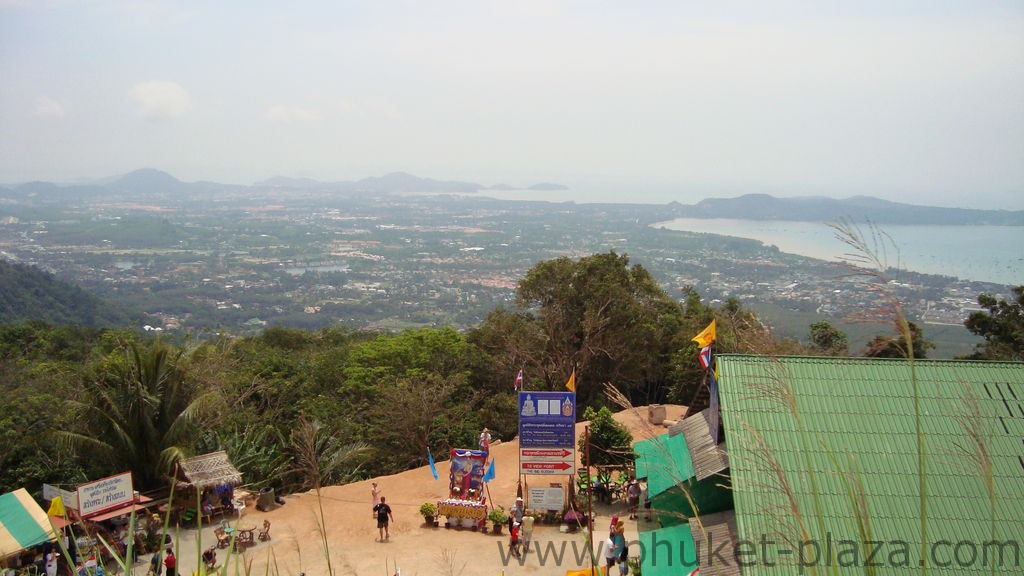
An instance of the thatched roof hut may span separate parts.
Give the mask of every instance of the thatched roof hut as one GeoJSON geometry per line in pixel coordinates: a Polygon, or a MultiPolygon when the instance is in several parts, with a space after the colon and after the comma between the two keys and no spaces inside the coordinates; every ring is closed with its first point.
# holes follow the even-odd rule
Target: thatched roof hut
{"type": "Polygon", "coordinates": [[[192,487],[200,491],[225,484],[232,486],[239,486],[242,481],[242,475],[233,465],[224,451],[219,451],[186,459],[179,463],[178,485],[183,488],[192,487]]]}

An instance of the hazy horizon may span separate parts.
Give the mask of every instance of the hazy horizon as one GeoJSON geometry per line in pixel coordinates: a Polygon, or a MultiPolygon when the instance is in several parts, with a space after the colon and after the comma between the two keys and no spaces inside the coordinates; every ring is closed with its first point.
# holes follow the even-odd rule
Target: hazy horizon
{"type": "Polygon", "coordinates": [[[0,68],[6,83],[0,95],[0,183],[43,181],[72,183],[118,176],[144,167],[166,171],[181,180],[249,184],[276,176],[305,177],[322,181],[357,180],[401,170],[426,178],[524,186],[556,181],[598,201],[637,202],[638,195],[683,203],[748,193],[845,198],[860,195],[929,206],[1024,209],[1024,4],[1017,1],[808,3],[709,2],[584,3],[567,0],[515,2],[311,2],[294,5],[149,1],[0,0],[0,68]]]}

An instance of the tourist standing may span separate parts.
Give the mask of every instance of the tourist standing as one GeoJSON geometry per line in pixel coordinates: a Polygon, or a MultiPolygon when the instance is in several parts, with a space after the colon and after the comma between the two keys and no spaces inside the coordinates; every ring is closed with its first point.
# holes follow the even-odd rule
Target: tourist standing
{"type": "Polygon", "coordinates": [[[627,488],[627,496],[629,507],[629,519],[637,519],[638,506],[640,500],[641,490],[637,480],[633,479],[630,482],[627,488]]]}
{"type": "Polygon", "coordinates": [[[522,497],[517,497],[509,512],[509,527],[511,530],[513,523],[522,523],[524,512],[524,502],[522,497]]]}
{"type": "Polygon", "coordinates": [[[45,569],[47,576],[56,576],[57,570],[57,562],[59,555],[55,549],[50,549],[45,555],[45,569]]]}
{"type": "Polygon", "coordinates": [[[176,576],[176,558],[173,551],[171,547],[168,547],[163,561],[166,571],[166,576],[176,576]]]}
{"type": "Polygon", "coordinates": [[[378,486],[378,482],[372,482],[372,490],[371,488],[372,503],[375,508],[380,502],[381,495],[382,491],[378,486]]]}
{"type": "Polygon", "coordinates": [[[377,520],[377,525],[379,532],[379,542],[383,542],[389,540],[389,520],[393,521],[393,515],[390,506],[386,504],[386,498],[381,495],[379,503],[374,506],[374,510],[377,520]]]}
{"type": "Polygon", "coordinates": [[[492,438],[490,433],[487,427],[484,427],[479,437],[479,446],[482,451],[489,455],[489,448],[492,438]]]}
{"type": "Polygon", "coordinates": [[[521,538],[524,553],[528,553],[533,531],[534,523],[535,520],[533,516],[527,515],[522,518],[521,534],[521,538]]]}

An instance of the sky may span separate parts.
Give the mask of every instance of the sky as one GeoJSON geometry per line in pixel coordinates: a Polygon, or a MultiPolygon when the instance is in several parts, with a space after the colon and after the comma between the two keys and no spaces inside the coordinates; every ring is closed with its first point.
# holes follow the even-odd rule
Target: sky
{"type": "Polygon", "coordinates": [[[242,1],[0,0],[0,182],[82,182],[153,167],[183,180],[248,184],[278,175],[330,181],[359,179],[399,170],[434,179],[527,185],[543,181],[567,184],[578,199],[680,201],[754,193],[782,196],[875,196],[901,202],[942,206],[1024,209],[1024,2],[919,0],[854,2],[490,0],[267,2],[242,1]]]}

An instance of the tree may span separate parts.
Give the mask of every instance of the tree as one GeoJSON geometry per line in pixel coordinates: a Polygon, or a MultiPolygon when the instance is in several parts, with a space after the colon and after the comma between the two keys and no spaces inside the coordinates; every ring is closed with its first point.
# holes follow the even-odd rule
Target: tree
{"type": "Polygon", "coordinates": [[[993,295],[983,293],[978,296],[978,302],[986,311],[974,311],[964,323],[969,331],[984,338],[985,342],[979,345],[972,358],[978,359],[1024,361],[1024,284],[1012,288],[1014,298],[1009,301],[996,299],[993,295]]]}
{"type": "Polygon", "coordinates": [[[583,420],[590,420],[590,445],[588,450],[585,437],[581,437],[579,441],[579,448],[581,456],[581,461],[584,466],[609,465],[621,465],[633,462],[632,443],[632,434],[621,424],[614,420],[612,413],[608,408],[603,406],[596,411],[591,407],[587,407],[583,414],[583,420]],[[587,456],[589,452],[589,461],[587,456]]]}
{"type": "Polygon", "coordinates": [[[526,332],[509,338],[518,343],[517,352],[525,357],[528,370],[546,389],[561,389],[570,374],[576,370],[577,390],[581,403],[604,401],[598,385],[610,381],[630,397],[642,397],[646,401],[648,388],[663,384],[668,374],[668,358],[673,350],[673,341],[683,320],[681,306],[663,291],[657,281],[640,265],[629,266],[629,257],[610,252],[584,257],[577,261],[566,258],[544,261],[534,266],[520,282],[517,291],[517,308],[531,320],[526,332]]]}
{"type": "Polygon", "coordinates": [[[142,489],[150,489],[162,485],[175,462],[187,455],[199,435],[204,417],[220,398],[215,390],[203,390],[182,376],[183,351],[157,341],[146,345],[131,344],[125,351],[111,355],[95,379],[88,383],[83,397],[68,400],[71,410],[79,417],[77,429],[58,433],[58,439],[80,457],[98,459],[109,466],[111,471],[131,470],[135,484],[142,489]]]}
{"type": "Polygon", "coordinates": [[[809,328],[809,338],[812,348],[828,356],[843,356],[848,354],[848,342],[847,335],[833,326],[827,319],[811,324],[809,328]]]}
{"type": "Polygon", "coordinates": [[[298,490],[319,489],[323,486],[335,483],[344,483],[355,479],[358,471],[358,463],[369,454],[370,450],[366,444],[359,442],[344,443],[318,422],[300,418],[298,424],[292,431],[290,437],[290,446],[293,456],[291,471],[295,478],[298,490]]]}
{"type": "MultiPolygon", "coordinates": [[[[865,357],[884,358],[907,358],[907,338],[903,336],[892,337],[892,336],[877,335],[867,345],[860,354],[865,357]]],[[[913,349],[913,357],[919,359],[926,358],[927,350],[934,347],[933,343],[924,339],[922,330],[913,322],[907,321],[906,323],[913,349]]]]}

